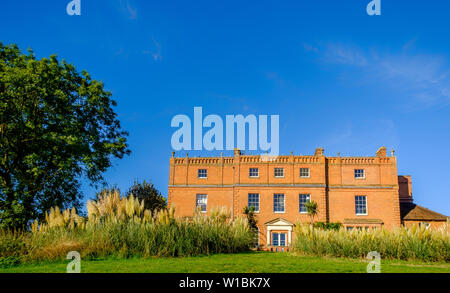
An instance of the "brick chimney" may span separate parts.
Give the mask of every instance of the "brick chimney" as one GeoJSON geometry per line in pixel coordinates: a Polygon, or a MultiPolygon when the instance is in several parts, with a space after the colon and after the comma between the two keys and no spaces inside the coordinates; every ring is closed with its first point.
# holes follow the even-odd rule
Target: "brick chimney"
{"type": "Polygon", "coordinates": [[[379,157],[387,157],[387,148],[385,147],[380,147],[376,153],[376,156],[379,157]]]}
{"type": "Polygon", "coordinates": [[[315,151],[315,155],[313,156],[317,156],[319,157],[324,156],[324,148],[320,147],[319,149],[318,147],[315,151]]]}

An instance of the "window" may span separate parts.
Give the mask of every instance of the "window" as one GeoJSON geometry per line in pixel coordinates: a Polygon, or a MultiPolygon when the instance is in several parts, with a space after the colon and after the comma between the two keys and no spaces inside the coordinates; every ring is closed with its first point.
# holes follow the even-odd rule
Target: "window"
{"type": "Polygon", "coordinates": [[[248,195],[248,207],[253,207],[255,208],[255,212],[259,212],[259,194],[255,194],[251,193],[249,194],[248,195]]]}
{"type": "Polygon", "coordinates": [[[277,213],[284,213],[285,211],[284,194],[274,194],[274,212],[277,213]]]}
{"type": "Polygon", "coordinates": [[[249,168],[249,177],[259,177],[259,169],[257,168],[249,168]]]}
{"type": "Polygon", "coordinates": [[[198,169],[198,178],[207,178],[207,169],[198,169]]]}
{"type": "Polygon", "coordinates": [[[365,173],[364,169],[355,169],[354,172],[354,177],[357,179],[361,179],[365,178],[365,173]]]}
{"type": "Polygon", "coordinates": [[[272,245],[275,246],[286,246],[286,233],[272,233],[272,245]]]}
{"type": "Polygon", "coordinates": [[[421,227],[425,227],[425,229],[429,229],[431,225],[430,224],[429,222],[421,222],[420,225],[421,227]]]}
{"type": "Polygon", "coordinates": [[[355,209],[356,215],[367,215],[367,203],[366,196],[355,196],[355,209]]]}
{"type": "Polygon", "coordinates": [[[352,231],[353,229],[353,227],[351,226],[347,226],[346,229],[348,231],[352,231]]]}
{"type": "Polygon", "coordinates": [[[196,205],[197,209],[199,209],[202,213],[206,213],[207,211],[207,195],[205,194],[197,194],[196,197],[196,205]]]}
{"type": "Polygon", "coordinates": [[[299,212],[302,213],[307,213],[307,211],[305,205],[305,204],[310,201],[310,194],[299,194],[299,212]]]}
{"type": "Polygon", "coordinates": [[[280,178],[280,177],[284,177],[284,168],[274,168],[274,176],[280,178]]]}
{"type": "Polygon", "coordinates": [[[309,178],[310,176],[310,172],[309,168],[300,168],[300,177],[303,178],[309,178]]]}

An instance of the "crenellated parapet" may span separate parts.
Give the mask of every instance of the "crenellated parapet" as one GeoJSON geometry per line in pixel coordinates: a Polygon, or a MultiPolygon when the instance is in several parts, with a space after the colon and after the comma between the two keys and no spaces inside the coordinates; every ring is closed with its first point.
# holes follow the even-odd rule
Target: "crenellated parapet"
{"type": "Polygon", "coordinates": [[[176,165],[181,165],[185,164],[194,165],[204,165],[231,164],[237,163],[248,164],[266,163],[279,164],[285,164],[289,163],[306,164],[323,163],[323,157],[327,160],[328,164],[357,165],[391,164],[396,163],[396,159],[394,156],[388,157],[383,155],[383,152],[378,151],[377,156],[369,157],[371,156],[363,157],[344,157],[340,156],[336,157],[329,157],[323,156],[322,150],[318,150],[314,156],[306,156],[282,155],[278,156],[258,155],[245,155],[240,152],[236,153],[234,157],[189,157],[187,156],[183,158],[179,157],[173,157],[171,162],[176,165]]]}

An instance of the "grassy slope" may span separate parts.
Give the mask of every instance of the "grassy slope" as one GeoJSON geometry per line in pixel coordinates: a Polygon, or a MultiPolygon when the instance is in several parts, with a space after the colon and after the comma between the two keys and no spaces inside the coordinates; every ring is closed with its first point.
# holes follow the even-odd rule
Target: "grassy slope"
{"type": "MultiPolygon", "coordinates": [[[[367,261],[347,259],[313,257],[309,256],[297,256],[290,253],[251,252],[236,254],[226,254],[186,258],[158,258],[142,259],[138,258],[126,259],[107,259],[91,261],[82,261],[81,266],[82,272],[89,273],[214,273],[326,273],[345,273],[349,272],[360,273],[366,272],[367,261]]],[[[450,264],[440,263],[428,263],[382,260],[381,265],[381,271],[387,273],[424,273],[428,272],[445,273],[450,273],[450,264]]],[[[67,261],[59,263],[44,263],[25,265],[4,269],[0,269],[0,273],[65,273],[67,261]]]]}

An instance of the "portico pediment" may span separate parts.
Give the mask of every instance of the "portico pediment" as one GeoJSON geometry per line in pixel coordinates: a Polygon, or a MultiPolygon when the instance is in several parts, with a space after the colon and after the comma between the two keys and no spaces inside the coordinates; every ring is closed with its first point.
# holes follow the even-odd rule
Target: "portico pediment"
{"type": "Polygon", "coordinates": [[[281,218],[277,218],[272,220],[271,220],[265,223],[266,226],[294,226],[294,223],[291,222],[285,219],[281,218]]]}

